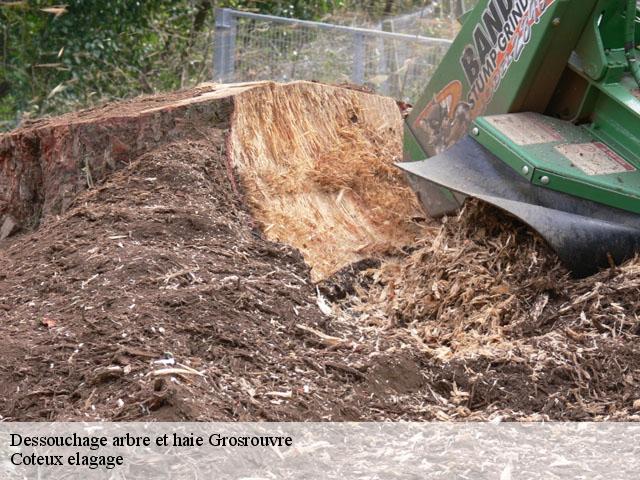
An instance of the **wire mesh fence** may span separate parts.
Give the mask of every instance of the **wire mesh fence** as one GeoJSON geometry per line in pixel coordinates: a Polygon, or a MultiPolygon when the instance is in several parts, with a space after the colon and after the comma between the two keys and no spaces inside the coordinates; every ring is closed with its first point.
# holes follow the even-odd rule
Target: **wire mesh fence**
{"type": "Polygon", "coordinates": [[[442,0],[438,2],[430,2],[424,7],[414,12],[385,19],[381,22],[380,27],[382,30],[414,35],[453,39],[459,29],[459,19],[462,14],[474,7],[478,0],[442,0]]]}
{"type": "Polygon", "coordinates": [[[386,29],[365,29],[241,12],[228,9],[219,9],[216,14],[216,29],[214,71],[214,80],[226,82],[264,80],[288,81],[298,79],[315,80],[325,82],[348,82],[370,87],[379,92],[400,99],[415,100],[450,46],[450,39],[396,33],[393,26],[386,29]]]}

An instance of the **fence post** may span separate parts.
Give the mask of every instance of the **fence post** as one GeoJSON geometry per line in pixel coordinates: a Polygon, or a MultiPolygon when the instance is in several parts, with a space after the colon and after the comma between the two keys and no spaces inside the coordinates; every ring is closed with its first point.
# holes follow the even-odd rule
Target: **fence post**
{"type": "Polygon", "coordinates": [[[213,80],[221,82],[232,80],[234,71],[235,61],[236,20],[231,9],[221,8],[215,9],[215,27],[214,50],[213,75],[213,80]]]}
{"type": "Polygon", "coordinates": [[[365,73],[365,37],[363,33],[356,32],[353,37],[354,43],[353,65],[352,76],[352,82],[359,85],[364,83],[365,73]]]}

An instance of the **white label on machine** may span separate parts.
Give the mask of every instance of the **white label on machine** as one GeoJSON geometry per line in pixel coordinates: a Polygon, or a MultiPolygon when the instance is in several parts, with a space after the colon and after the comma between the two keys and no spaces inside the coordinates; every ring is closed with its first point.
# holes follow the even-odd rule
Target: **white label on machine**
{"type": "Polygon", "coordinates": [[[563,137],[549,125],[545,123],[541,115],[529,112],[521,113],[490,116],[485,118],[486,121],[503,134],[511,141],[516,144],[522,146],[555,142],[563,140],[563,137]]]}
{"type": "Polygon", "coordinates": [[[628,172],[637,170],[629,163],[603,143],[599,142],[593,142],[591,143],[557,145],[555,149],[572,162],[573,166],[578,168],[588,175],[603,175],[628,172]]]}

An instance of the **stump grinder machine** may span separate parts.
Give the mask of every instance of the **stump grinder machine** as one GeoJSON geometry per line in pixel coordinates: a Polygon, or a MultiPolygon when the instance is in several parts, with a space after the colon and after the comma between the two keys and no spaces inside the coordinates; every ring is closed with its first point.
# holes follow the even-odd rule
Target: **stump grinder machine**
{"type": "Polygon", "coordinates": [[[576,276],[589,275],[601,267],[621,262],[640,251],[640,54],[636,48],[640,43],[640,30],[636,0],[480,0],[475,8],[461,17],[461,30],[405,125],[405,162],[400,163],[429,216],[440,216],[458,211],[466,197],[475,197],[505,210],[536,230],[552,247],[576,276]]]}

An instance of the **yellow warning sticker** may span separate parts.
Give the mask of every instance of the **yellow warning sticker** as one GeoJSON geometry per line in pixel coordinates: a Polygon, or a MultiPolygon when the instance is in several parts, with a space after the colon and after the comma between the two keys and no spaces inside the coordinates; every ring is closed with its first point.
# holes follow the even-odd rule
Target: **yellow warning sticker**
{"type": "Polygon", "coordinates": [[[591,142],[591,143],[559,145],[555,147],[557,151],[571,161],[572,165],[578,168],[588,175],[603,175],[636,171],[635,167],[629,163],[603,143],[599,142],[591,142]]]}
{"type": "Polygon", "coordinates": [[[486,121],[503,134],[514,143],[522,146],[555,142],[563,140],[563,137],[549,125],[545,123],[543,116],[535,113],[527,112],[522,113],[499,115],[486,117],[486,121]]]}

